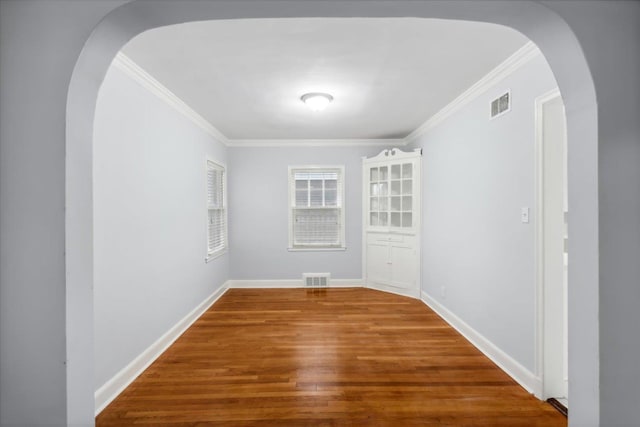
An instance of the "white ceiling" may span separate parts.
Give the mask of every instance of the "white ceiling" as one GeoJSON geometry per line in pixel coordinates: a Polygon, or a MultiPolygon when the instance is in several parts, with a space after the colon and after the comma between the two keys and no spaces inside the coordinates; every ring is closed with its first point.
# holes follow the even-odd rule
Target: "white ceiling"
{"type": "Polygon", "coordinates": [[[507,27],[474,22],[408,18],[379,19],[361,18],[296,18],[280,19],[206,21],[162,27],[142,33],[123,48],[124,53],[201,115],[230,140],[281,139],[389,139],[405,137],[521,47],[528,41],[523,35],[507,27]],[[299,99],[306,92],[329,92],[335,99],[324,112],[314,114],[299,99]]]}

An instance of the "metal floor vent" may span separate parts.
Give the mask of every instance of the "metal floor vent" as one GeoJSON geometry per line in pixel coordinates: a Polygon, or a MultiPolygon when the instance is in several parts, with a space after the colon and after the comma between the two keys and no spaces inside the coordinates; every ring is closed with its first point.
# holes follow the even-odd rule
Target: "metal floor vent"
{"type": "Polygon", "coordinates": [[[303,273],[303,282],[305,287],[328,287],[330,279],[330,273],[303,273]]]}

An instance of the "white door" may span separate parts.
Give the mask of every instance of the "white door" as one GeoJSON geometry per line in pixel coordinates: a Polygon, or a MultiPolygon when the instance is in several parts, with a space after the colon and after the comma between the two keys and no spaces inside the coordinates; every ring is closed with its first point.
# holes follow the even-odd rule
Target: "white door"
{"type": "Polygon", "coordinates": [[[539,158],[541,161],[538,168],[540,189],[539,196],[539,226],[538,270],[540,274],[542,290],[542,334],[542,361],[543,399],[555,398],[568,407],[568,376],[567,355],[568,351],[567,322],[567,271],[568,255],[566,251],[567,225],[566,136],[566,122],[563,103],[559,93],[553,93],[538,101],[539,158]]]}

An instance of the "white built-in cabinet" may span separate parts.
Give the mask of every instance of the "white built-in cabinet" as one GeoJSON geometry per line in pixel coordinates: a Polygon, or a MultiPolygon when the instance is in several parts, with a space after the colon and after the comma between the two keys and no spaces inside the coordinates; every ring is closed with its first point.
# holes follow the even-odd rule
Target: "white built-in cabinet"
{"type": "Polygon", "coordinates": [[[375,157],[363,159],[363,229],[363,273],[368,287],[419,298],[420,294],[420,232],[421,208],[420,195],[421,169],[421,149],[407,152],[394,148],[389,150],[384,150],[375,157]]]}

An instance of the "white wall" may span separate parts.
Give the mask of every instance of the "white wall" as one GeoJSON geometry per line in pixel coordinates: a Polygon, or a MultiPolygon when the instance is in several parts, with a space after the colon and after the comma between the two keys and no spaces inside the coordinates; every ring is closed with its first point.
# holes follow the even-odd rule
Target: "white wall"
{"type": "Polygon", "coordinates": [[[111,66],[100,92],[96,111],[94,136],[94,287],[95,387],[99,388],[223,284],[228,278],[228,256],[224,255],[205,264],[207,242],[206,179],[206,156],[224,164],[226,160],[226,148],[157,96],[149,91],[116,66],[111,66]]]}
{"type": "Polygon", "coordinates": [[[229,149],[229,202],[232,218],[230,222],[231,276],[235,280],[286,279],[301,279],[303,272],[330,272],[333,279],[362,279],[362,195],[362,157],[378,154],[383,147],[239,147],[229,149]],[[298,165],[345,165],[345,199],[346,251],[288,252],[288,167],[298,165]]]}
{"type": "Polygon", "coordinates": [[[556,84],[550,69],[543,56],[538,56],[422,136],[415,145],[423,148],[423,284],[421,289],[530,371],[535,374],[535,284],[534,243],[535,229],[534,144],[535,140],[534,101],[536,97],[554,88],[556,84]],[[507,89],[511,90],[511,111],[493,120],[489,118],[490,102],[507,89]],[[531,218],[528,224],[521,223],[521,207],[530,207],[531,218]]]}

